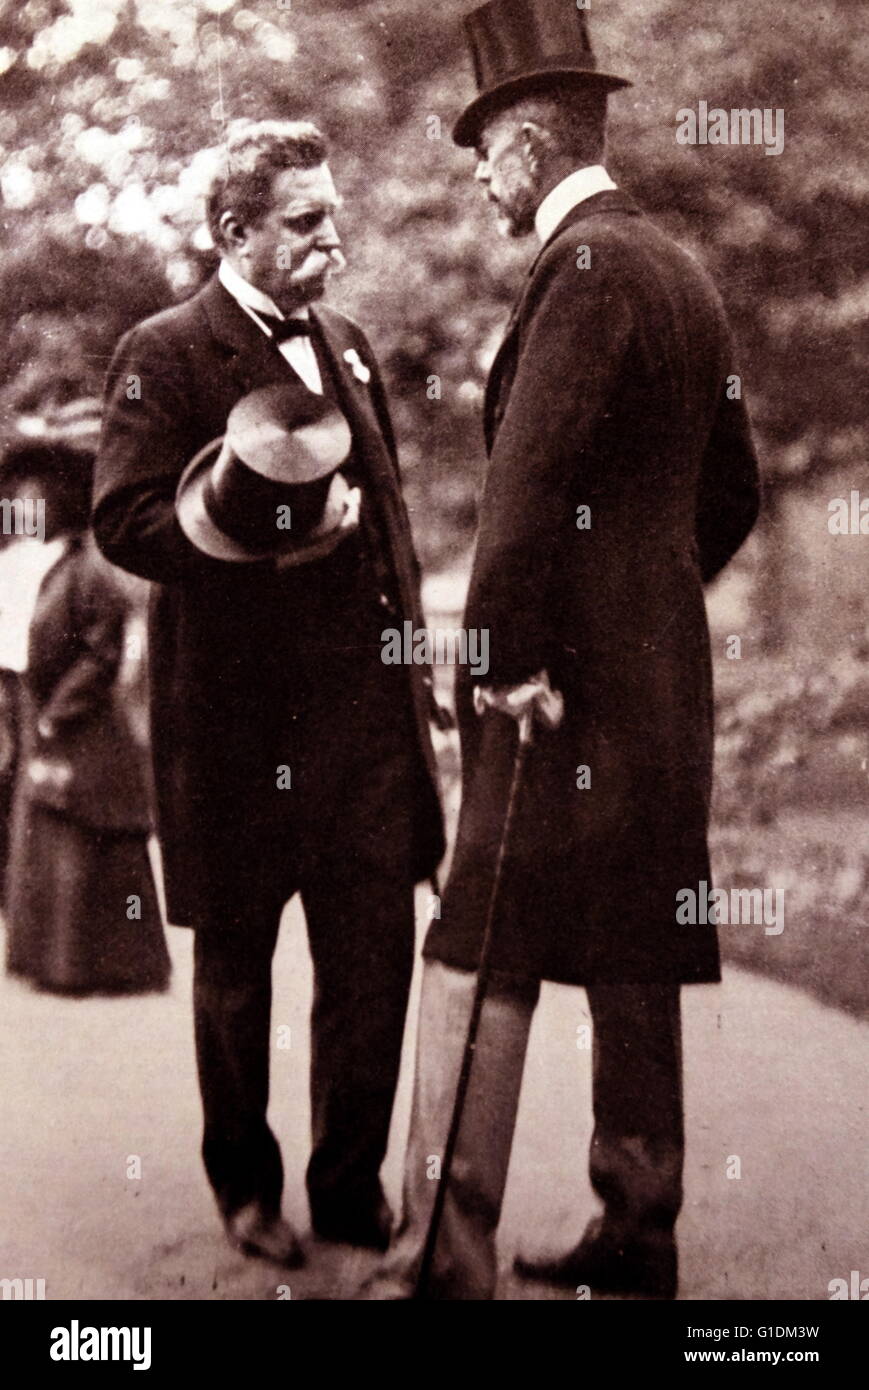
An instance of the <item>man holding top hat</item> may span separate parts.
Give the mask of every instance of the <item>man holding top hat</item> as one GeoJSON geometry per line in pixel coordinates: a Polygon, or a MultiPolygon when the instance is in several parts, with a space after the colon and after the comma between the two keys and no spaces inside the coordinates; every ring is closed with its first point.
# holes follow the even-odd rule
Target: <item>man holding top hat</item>
{"type": "Polygon", "coordinates": [[[322,134],[308,123],[243,122],[232,128],[208,201],[209,228],[222,257],[218,273],[190,300],[138,325],[120,341],[111,368],[95,488],[94,527],[98,543],[111,561],[154,582],[150,643],[153,752],[169,921],[196,929],[194,992],[197,1057],[204,1112],[203,1160],[232,1244],[291,1267],[301,1258],[296,1236],[281,1217],[282,1167],[279,1147],[267,1123],[272,957],[283,905],[298,891],[303,901],[314,968],[311,1080],[313,1144],[306,1182],[314,1230],[323,1238],[384,1249],[391,1221],[378,1177],[389,1130],[412,964],[414,884],[434,872],[444,847],[429,726],[433,705],[427,671],[383,664],[381,632],[406,619],[421,626],[416,565],[384,390],[369,344],[356,323],[320,304],[332,274],[344,265],[334,221],[338,201],[322,134]]]}
{"type": "Polygon", "coordinates": [[[576,1249],[551,1259],[517,1262],[523,1275],[599,1292],[670,1298],[678,1288],[675,1225],[682,1201],[683,1131],[679,986],[720,978],[715,928],[677,925],[677,892],[709,877],[707,834],[713,741],[711,661],[703,588],[733,556],[754,524],[758,507],[757,464],[722,305],[707,275],[618,189],[603,165],[608,94],[631,84],[597,70],[583,12],[561,0],[492,0],[466,19],[479,93],[457,123],[455,141],[478,152],[477,179],[495,206],[503,235],[536,234],[540,246],[491,371],[484,408],[489,464],[464,624],[490,633],[490,685],[480,689],[461,671],[456,692],[463,756],[463,799],[455,856],[440,915],[427,934],[412,1125],[406,1164],[404,1221],[385,1269],[363,1292],[369,1298],[493,1298],[497,1272],[495,1246],[529,1031],[542,980],[586,986],[593,1024],[593,1135],[590,1178],[602,1205],[576,1249]],[[454,1144],[450,1162],[434,1182],[431,1161],[454,1144]],[[517,727],[534,738],[517,755],[517,727]],[[476,990],[484,922],[487,945],[476,990]]]}

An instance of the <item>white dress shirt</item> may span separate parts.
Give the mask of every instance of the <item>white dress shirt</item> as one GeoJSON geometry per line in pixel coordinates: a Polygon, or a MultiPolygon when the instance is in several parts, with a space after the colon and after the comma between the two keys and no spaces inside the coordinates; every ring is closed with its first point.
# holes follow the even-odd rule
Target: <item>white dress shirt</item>
{"type": "Polygon", "coordinates": [[[552,189],[540,205],[535,216],[535,225],[540,242],[546,243],[569,212],[583,201],[601,192],[615,190],[617,186],[602,165],[586,166],[570,174],[552,189]]]}
{"type": "MultiPolygon", "coordinates": [[[[221,284],[266,335],[273,336],[268,326],[258,315],[265,314],[281,319],[285,317],[272,300],[242,277],[226,260],[222,258],[218,273],[221,284]]],[[[323,394],[322,380],[315,352],[309,336],[297,336],[278,344],[278,350],[312,392],[323,394]]],[[[293,318],[308,319],[309,313],[306,306],[295,313],[293,318]]]]}

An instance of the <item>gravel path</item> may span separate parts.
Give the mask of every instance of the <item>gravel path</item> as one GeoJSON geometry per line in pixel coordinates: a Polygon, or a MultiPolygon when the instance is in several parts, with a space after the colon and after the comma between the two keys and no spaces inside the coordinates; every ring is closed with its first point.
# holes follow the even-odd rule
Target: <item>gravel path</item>
{"type": "MultiPolygon", "coordinates": [[[[269,1266],[240,1258],[225,1246],[198,1160],[199,1119],[190,1012],[191,937],[172,929],[173,985],[170,994],[137,999],[71,1001],[34,993],[18,982],[0,978],[0,1277],[45,1278],[48,1299],[276,1299],[279,1285],[290,1283],[292,1299],[346,1297],[372,1264],[369,1256],[311,1242],[309,1267],[287,1278],[269,1266]],[[141,1179],[127,1177],[130,1156],[141,1159],[141,1179]]],[[[722,985],[685,991],[686,1104],[689,1142],[685,1210],[679,1227],[684,1299],[826,1299],[831,1278],[869,1272],[869,1119],[863,1099],[869,1092],[869,1027],[780,984],[730,968],[722,985]]],[[[589,1053],[576,1049],[577,1027],[587,1018],[583,991],[547,986],[535,1023],[501,1236],[505,1265],[521,1242],[529,1249],[556,1248],[580,1231],[593,1206],[585,1169],[590,1130],[589,1053]]],[[[286,1214],[303,1230],[307,1221],[302,1181],[308,1146],[307,1035],[311,980],[301,913],[293,906],[286,913],[275,967],[274,1027],[290,1025],[291,1048],[272,1052],[273,1123],[282,1142],[287,1174],[286,1214]]],[[[410,1077],[405,1066],[386,1174],[390,1196],[397,1197],[410,1077]]],[[[563,1298],[565,1293],[522,1285],[505,1273],[500,1298],[563,1298]]]]}

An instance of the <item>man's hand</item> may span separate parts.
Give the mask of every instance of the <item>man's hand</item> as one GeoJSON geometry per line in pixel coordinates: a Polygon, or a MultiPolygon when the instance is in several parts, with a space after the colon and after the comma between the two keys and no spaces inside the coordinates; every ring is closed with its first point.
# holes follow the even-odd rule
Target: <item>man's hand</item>
{"type": "Polygon", "coordinates": [[[326,501],[323,518],[319,528],[311,534],[316,537],[319,531],[329,532],[336,524],[342,534],[342,539],[349,533],[357,530],[360,522],[361,500],[361,492],[359,488],[347,489],[342,477],[338,481],[345,486],[338,486],[334,480],[326,501]]]}
{"type": "Polygon", "coordinates": [[[490,707],[520,722],[530,715],[538,716],[544,727],[555,730],[561,725],[564,715],[564,699],[560,692],[552,690],[548,674],[545,670],[531,680],[517,686],[493,688],[489,687],[476,687],[474,691],[474,706],[477,714],[481,715],[490,707]]]}

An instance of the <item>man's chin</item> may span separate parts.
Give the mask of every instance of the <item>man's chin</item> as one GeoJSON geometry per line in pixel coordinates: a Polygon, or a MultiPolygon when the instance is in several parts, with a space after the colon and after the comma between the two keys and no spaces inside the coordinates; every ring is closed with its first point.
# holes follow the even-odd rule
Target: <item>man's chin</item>
{"type": "Polygon", "coordinates": [[[307,303],[319,300],[323,298],[327,291],[330,277],[328,275],[305,282],[302,288],[307,303]]]}
{"type": "Polygon", "coordinates": [[[529,226],[498,207],[496,211],[496,223],[499,236],[505,239],[519,239],[527,236],[533,228],[533,224],[529,226]]]}
{"type": "Polygon", "coordinates": [[[328,274],[296,281],[287,289],[279,302],[279,306],[285,314],[294,309],[318,301],[325,296],[330,278],[328,274]]]}

